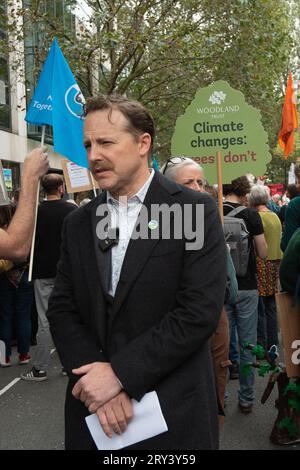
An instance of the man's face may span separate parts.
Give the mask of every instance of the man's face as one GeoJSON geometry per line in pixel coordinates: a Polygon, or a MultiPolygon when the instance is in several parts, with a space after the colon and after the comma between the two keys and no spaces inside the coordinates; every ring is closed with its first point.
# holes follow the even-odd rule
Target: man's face
{"type": "Polygon", "coordinates": [[[142,134],[137,137],[133,135],[126,129],[127,121],[124,115],[119,110],[112,110],[110,117],[108,110],[90,112],[86,118],[84,128],[84,142],[91,171],[95,179],[98,183],[101,189],[110,191],[119,195],[128,195],[134,183],[139,177],[141,173],[147,169],[147,158],[151,142],[151,138],[149,134],[142,134]]]}
{"type": "Polygon", "coordinates": [[[175,172],[174,178],[175,182],[195,190],[199,192],[204,192],[204,178],[203,171],[199,168],[193,165],[187,165],[177,170],[179,171],[175,172]]]}

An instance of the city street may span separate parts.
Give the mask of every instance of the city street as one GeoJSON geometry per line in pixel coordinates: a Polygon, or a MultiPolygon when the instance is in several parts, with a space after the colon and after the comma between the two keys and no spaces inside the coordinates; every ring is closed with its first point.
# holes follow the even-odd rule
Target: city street
{"type": "MultiPolygon", "coordinates": [[[[0,450],[64,450],[66,446],[75,450],[93,447],[88,434],[95,435],[93,427],[84,423],[85,411],[96,410],[105,429],[106,418],[117,433],[124,429],[121,408],[126,414],[132,396],[139,399],[153,388],[158,391],[160,407],[150,397],[134,409],[136,429],[131,422],[126,436],[107,444],[101,433],[96,446],[130,448],[140,438],[150,450],[194,449],[249,450],[300,450],[300,443],[280,447],[269,442],[296,442],[300,437],[300,367],[296,350],[300,335],[300,0],[160,0],[0,0],[0,446],[0,450]],[[54,345],[49,359],[52,338],[67,368],[82,366],[76,374],[89,373],[87,379],[74,386],[73,393],[83,401],[75,401],[69,386],[66,400],[66,438],[64,414],[67,380],[54,345]],[[226,398],[224,422],[218,434],[215,394],[226,398]],[[238,380],[227,381],[229,359],[240,365],[242,388],[238,380]],[[276,383],[264,406],[270,370],[276,383]],[[39,347],[30,347],[30,340],[38,334],[39,347]],[[256,384],[246,373],[255,366],[256,384]],[[110,363],[88,364],[96,359],[110,363]],[[265,352],[255,346],[266,345],[265,352]]],[[[88,453],[101,459],[104,454],[88,453]]]]}
{"type": "MultiPolygon", "coordinates": [[[[13,355],[13,367],[0,369],[0,412],[1,418],[0,449],[52,449],[59,450],[64,448],[64,435],[63,412],[64,396],[67,379],[61,375],[61,367],[55,351],[52,355],[49,380],[37,383],[27,382],[18,379],[20,374],[30,366],[22,366],[16,365],[16,354],[13,355]],[[18,380],[6,392],[5,387],[14,381],[18,380]]],[[[274,406],[274,402],[277,396],[276,387],[265,405],[257,403],[252,414],[244,415],[239,412],[236,397],[238,385],[238,380],[229,382],[229,397],[227,403],[225,425],[221,437],[221,449],[226,450],[232,449],[253,450],[271,450],[300,449],[300,444],[286,447],[272,445],[269,441],[269,437],[276,415],[276,410],[274,406]]],[[[260,399],[268,379],[257,377],[257,397],[260,399]]]]}
{"type": "MultiPolygon", "coordinates": [[[[56,353],[52,354],[51,365],[49,372],[49,380],[42,382],[27,382],[20,380],[16,383],[7,391],[1,395],[5,387],[20,377],[20,374],[32,368],[31,364],[18,366],[16,352],[12,357],[12,361],[13,365],[9,368],[0,368],[0,412],[1,418],[0,449],[26,449],[39,450],[54,449],[56,450],[64,448],[64,436],[63,409],[65,389],[67,382],[67,377],[61,376],[61,367],[56,353]]],[[[32,352],[36,349],[33,347],[32,352]]]]}

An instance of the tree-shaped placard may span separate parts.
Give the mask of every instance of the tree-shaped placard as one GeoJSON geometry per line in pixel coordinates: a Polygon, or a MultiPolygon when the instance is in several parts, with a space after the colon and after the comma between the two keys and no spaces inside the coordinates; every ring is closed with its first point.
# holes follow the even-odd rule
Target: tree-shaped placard
{"type": "Polygon", "coordinates": [[[185,113],[177,119],[175,130],[172,139],[172,156],[185,156],[193,158],[204,168],[206,178],[210,184],[217,183],[217,152],[221,150],[222,158],[222,175],[223,183],[229,183],[231,180],[247,173],[252,173],[257,176],[265,173],[267,163],[272,159],[269,151],[267,134],[262,126],[260,111],[247,103],[244,96],[241,92],[234,89],[225,81],[217,81],[205,88],[199,89],[194,99],[186,109],[185,113]]]}

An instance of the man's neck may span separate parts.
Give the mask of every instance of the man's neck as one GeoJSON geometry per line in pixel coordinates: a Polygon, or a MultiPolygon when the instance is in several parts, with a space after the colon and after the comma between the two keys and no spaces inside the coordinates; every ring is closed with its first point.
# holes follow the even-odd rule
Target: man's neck
{"type": "Polygon", "coordinates": [[[147,167],[138,177],[134,178],[133,179],[133,183],[118,190],[114,191],[110,191],[111,194],[113,198],[117,200],[121,198],[125,198],[129,199],[139,192],[139,191],[145,184],[149,178],[151,173],[147,167]]]}
{"type": "Polygon", "coordinates": [[[267,207],[266,205],[262,204],[260,205],[259,205],[255,208],[260,212],[270,212],[270,211],[267,207]]]}
{"type": "Polygon", "coordinates": [[[59,195],[47,195],[46,198],[47,201],[60,200],[61,198],[61,196],[59,195]]]}
{"type": "Polygon", "coordinates": [[[242,204],[242,202],[241,202],[239,197],[235,195],[231,194],[232,195],[227,195],[225,198],[225,202],[229,202],[233,203],[242,204]]]}

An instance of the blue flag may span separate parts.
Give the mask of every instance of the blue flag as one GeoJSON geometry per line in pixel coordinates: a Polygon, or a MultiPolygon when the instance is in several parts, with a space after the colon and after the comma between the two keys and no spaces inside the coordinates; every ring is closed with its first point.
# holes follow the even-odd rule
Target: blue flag
{"type": "Polygon", "coordinates": [[[68,64],[63,55],[55,38],[53,42],[43,68],[33,97],[24,120],[33,124],[42,125],[48,124],[53,127],[54,150],[63,155],[71,161],[83,167],[88,168],[88,163],[85,149],[83,145],[83,105],[85,101],[83,96],[73,76],[68,64]]]}
{"type": "Polygon", "coordinates": [[[159,170],[159,166],[155,155],[153,154],[151,155],[152,161],[152,168],[156,171],[158,172],[159,170]]]}

